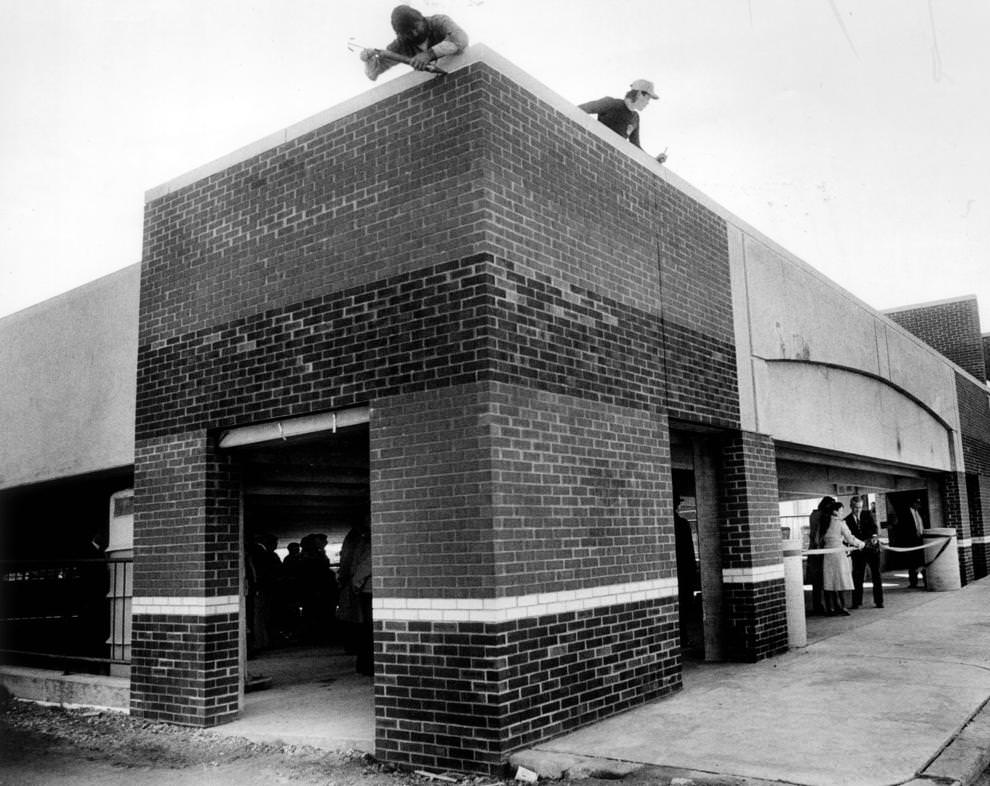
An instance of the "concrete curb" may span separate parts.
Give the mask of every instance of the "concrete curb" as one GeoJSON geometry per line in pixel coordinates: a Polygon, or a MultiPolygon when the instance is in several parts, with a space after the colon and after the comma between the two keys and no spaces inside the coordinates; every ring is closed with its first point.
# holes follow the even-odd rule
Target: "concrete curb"
{"type": "Polygon", "coordinates": [[[919,774],[919,783],[930,783],[946,784],[950,786],[968,786],[977,780],[990,763],[990,698],[972,716],[960,730],[919,774]]]}
{"type": "Polygon", "coordinates": [[[12,695],[20,699],[71,708],[90,708],[124,712],[129,712],[130,678],[83,674],[66,674],[60,671],[10,666],[2,666],[0,670],[0,683],[6,687],[12,695]]]}
{"type": "MultiPolygon", "coordinates": [[[[776,780],[772,782],[724,773],[708,773],[607,758],[527,749],[509,756],[511,768],[523,767],[536,773],[541,779],[552,780],[597,778],[611,780],[618,780],[634,774],[651,775],[651,783],[684,786],[718,783],[722,786],[733,784],[741,786],[788,786],[788,782],[776,780]]],[[[990,699],[988,699],[915,777],[907,782],[887,786],[971,786],[990,765],[990,699]]]]}

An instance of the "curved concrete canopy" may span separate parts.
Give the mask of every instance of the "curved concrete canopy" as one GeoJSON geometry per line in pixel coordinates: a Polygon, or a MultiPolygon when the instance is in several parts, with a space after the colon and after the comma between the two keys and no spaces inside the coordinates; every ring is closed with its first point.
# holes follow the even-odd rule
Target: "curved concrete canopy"
{"type": "Polygon", "coordinates": [[[766,361],[763,382],[757,390],[762,429],[776,440],[923,468],[948,471],[953,469],[952,432],[947,423],[927,406],[886,380],[851,369],[811,361],[766,361]]]}

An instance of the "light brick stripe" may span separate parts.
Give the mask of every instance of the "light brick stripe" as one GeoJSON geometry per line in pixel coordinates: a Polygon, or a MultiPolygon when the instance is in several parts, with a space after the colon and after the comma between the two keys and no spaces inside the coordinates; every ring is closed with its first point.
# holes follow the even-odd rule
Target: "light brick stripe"
{"type": "Polygon", "coordinates": [[[738,568],[724,569],[722,573],[723,582],[729,584],[748,584],[780,579],[784,579],[785,573],[783,564],[772,565],[752,568],[738,568]]]}
{"type": "Polygon", "coordinates": [[[373,598],[374,619],[394,621],[474,622],[497,623],[552,614],[566,613],[608,606],[677,596],[677,579],[661,579],[649,581],[589,588],[567,592],[544,593],[502,598],[373,598]]]}
{"type": "Polygon", "coordinates": [[[132,614],[191,616],[206,616],[237,613],[240,607],[240,600],[238,596],[221,596],[217,597],[136,597],[132,599],[132,614]]]}

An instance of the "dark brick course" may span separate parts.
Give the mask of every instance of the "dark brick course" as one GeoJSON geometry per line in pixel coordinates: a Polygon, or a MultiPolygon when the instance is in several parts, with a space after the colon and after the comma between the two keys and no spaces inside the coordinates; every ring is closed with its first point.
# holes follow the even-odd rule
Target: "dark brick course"
{"type": "Polygon", "coordinates": [[[381,674],[376,680],[377,751],[392,760],[426,768],[495,771],[509,752],[609,716],[680,688],[676,601],[671,599],[627,604],[497,624],[467,623],[395,622],[376,623],[376,658],[381,674]]]}
{"type": "Polygon", "coordinates": [[[240,681],[239,652],[239,622],[237,614],[224,614],[204,617],[192,616],[135,614],[132,619],[131,714],[144,719],[196,726],[212,726],[232,720],[238,712],[240,681]]]}

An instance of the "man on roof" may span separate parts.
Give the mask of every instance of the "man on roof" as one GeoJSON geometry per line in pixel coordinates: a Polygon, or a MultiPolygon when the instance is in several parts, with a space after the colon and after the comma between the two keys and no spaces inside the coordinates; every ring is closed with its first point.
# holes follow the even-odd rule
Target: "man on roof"
{"type": "MultiPolygon", "coordinates": [[[[644,79],[638,79],[631,83],[630,88],[623,99],[606,97],[579,105],[580,110],[596,115],[599,121],[636,146],[641,148],[639,132],[640,128],[640,119],[639,112],[645,109],[651,99],[659,99],[652,82],[644,79]]],[[[666,152],[657,155],[656,160],[663,164],[667,158],[666,152]]]]}
{"type": "MultiPolygon", "coordinates": [[[[416,70],[426,70],[429,65],[440,58],[462,52],[468,45],[468,36],[449,16],[439,14],[428,17],[407,5],[399,5],[393,9],[390,21],[397,38],[385,48],[390,52],[410,58],[409,64],[416,70]]],[[[366,75],[373,81],[397,62],[378,55],[375,49],[364,49],[360,55],[365,64],[366,75]]]]}

